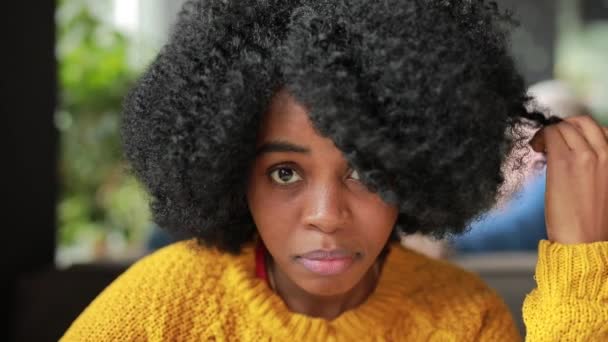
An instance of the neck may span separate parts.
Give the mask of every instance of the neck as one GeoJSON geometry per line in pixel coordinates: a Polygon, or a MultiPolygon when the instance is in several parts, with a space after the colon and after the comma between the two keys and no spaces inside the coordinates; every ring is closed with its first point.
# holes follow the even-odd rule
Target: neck
{"type": "Polygon", "coordinates": [[[333,296],[319,296],[311,294],[301,288],[287,277],[279,268],[272,264],[275,286],[275,291],[283,300],[292,312],[300,313],[309,316],[323,318],[327,320],[332,320],[338,317],[344,312],[352,309],[362,304],[373,291],[377,283],[378,273],[373,265],[368,271],[361,280],[352,289],[345,293],[333,296]]]}

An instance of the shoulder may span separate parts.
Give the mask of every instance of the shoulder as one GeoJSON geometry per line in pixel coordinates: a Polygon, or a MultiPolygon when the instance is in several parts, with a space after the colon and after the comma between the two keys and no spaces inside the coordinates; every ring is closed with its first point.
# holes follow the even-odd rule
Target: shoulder
{"type": "Polygon", "coordinates": [[[198,293],[205,292],[206,296],[214,295],[213,289],[220,290],[223,272],[237,257],[220,251],[214,248],[202,246],[193,239],[177,242],[162,248],[142,258],[131,266],[110,285],[106,291],[117,291],[121,292],[128,289],[128,293],[132,296],[137,296],[144,301],[173,302],[185,297],[191,298],[198,293]]]}
{"type": "Polygon", "coordinates": [[[501,297],[480,278],[480,276],[464,269],[446,260],[433,259],[421,254],[403,247],[398,247],[393,250],[396,256],[405,267],[405,273],[402,277],[404,281],[412,282],[405,294],[408,301],[419,308],[421,312],[428,312],[428,318],[440,326],[450,326],[457,325],[465,321],[472,325],[481,326],[490,312],[500,311],[507,315],[509,314],[508,309],[501,297]]]}
{"type": "Polygon", "coordinates": [[[230,256],[214,248],[202,246],[194,239],[174,243],[160,249],[142,258],[131,266],[124,275],[140,277],[165,277],[168,279],[179,278],[188,273],[194,271],[212,275],[221,270],[223,265],[230,262],[230,256]]]}
{"type": "Polygon", "coordinates": [[[224,293],[221,280],[224,269],[239,257],[226,254],[214,249],[200,246],[194,239],[172,244],[142,258],[130,267],[96,297],[73,323],[64,336],[64,341],[129,340],[177,326],[190,326],[192,321],[181,322],[193,312],[197,312],[200,317],[212,320],[219,299],[224,293]]]}
{"type": "Polygon", "coordinates": [[[473,291],[489,289],[482,279],[476,274],[466,270],[448,260],[429,257],[400,244],[396,244],[392,246],[388,262],[392,264],[392,267],[399,270],[409,275],[415,275],[416,279],[415,285],[423,287],[427,289],[442,288],[440,289],[452,288],[464,291],[473,291]]]}

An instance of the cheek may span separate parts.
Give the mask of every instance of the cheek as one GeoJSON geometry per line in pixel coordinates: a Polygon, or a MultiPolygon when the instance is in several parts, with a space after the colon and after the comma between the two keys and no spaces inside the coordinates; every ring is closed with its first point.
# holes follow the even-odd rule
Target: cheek
{"type": "Polygon", "coordinates": [[[249,187],[247,194],[247,198],[250,211],[258,230],[262,236],[282,236],[289,233],[289,227],[293,227],[294,223],[297,219],[297,209],[287,197],[285,193],[278,191],[267,184],[261,184],[259,182],[249,187]]]}
{"type": "Polygon", "coordinates": [[[357,221],[357,226],[361,227],[361,233],[365,239],[376,244],[383,245],[386,241],[393,230],[395,224],[397,219],[398,212],[396,208],[385,203],[379,197],[375,196],[374,197],[362,202],[357,203],[353,209],[357,221]]]}

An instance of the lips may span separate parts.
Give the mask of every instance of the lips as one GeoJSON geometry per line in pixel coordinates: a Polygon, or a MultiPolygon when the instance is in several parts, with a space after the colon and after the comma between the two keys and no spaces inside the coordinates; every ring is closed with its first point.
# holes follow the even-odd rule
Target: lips
{"type": "Polygon", "coordinates": [[[297,256],[296,261],[300,263],[306,269],[316,274],[325,276],[336,275],[343,273],[351,266],[357,254],[346,250],[337,249],[335,250],[316,250],[297,256]]]}

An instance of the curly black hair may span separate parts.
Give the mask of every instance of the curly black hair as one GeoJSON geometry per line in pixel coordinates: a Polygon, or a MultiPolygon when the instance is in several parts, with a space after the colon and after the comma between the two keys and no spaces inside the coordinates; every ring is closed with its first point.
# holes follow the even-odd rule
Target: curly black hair
{"type": "Polygon", "coordinates": [[[151,195],[151,207],[155,222],[164,228],[197,237],[202,243],[235,253],[257,233],[245,199],[246,174],[255,156],[255,139],[260,120],[277,90],[285,88],[307,109],[318,133],[331,138],[350,163],[357,168],[364,183],[388,202],[400,208],[395,230],[406,234],[416,232],[440,236],[462,232],[471,220],[493,206],[504,178],[501,166],[519,140],[516,127],[524,121],[541,125],[551,123],[540,113],[527,113],[524,81],[508,51],[508,35],[514,21],[493,3],[481,0],[192,0],[185,3],[170,39],[126,98],[121,132],[127,159],[151,195]]]}

